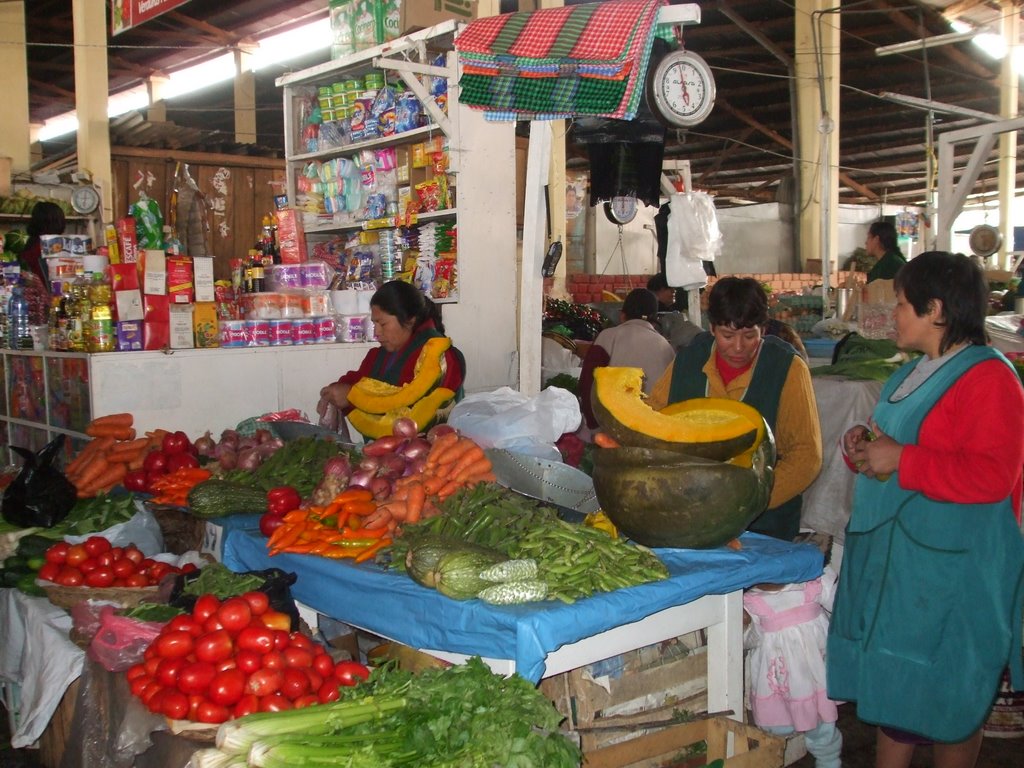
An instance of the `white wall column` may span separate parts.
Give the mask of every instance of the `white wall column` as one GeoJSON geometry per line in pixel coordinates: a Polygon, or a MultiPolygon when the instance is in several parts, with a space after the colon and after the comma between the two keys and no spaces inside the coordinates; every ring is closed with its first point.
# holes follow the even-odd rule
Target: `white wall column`
{"type": "MultiPolygon", "coordinates": [[[[994,268],[1009,269],[1014,259],[1009,255],[1014,248],[1014,233],[1013,206],[1016,189],[1017,131],[1010,131],[1000,135],[999,142],[998,178],[999,220],[1003,241],[994,268]]],[[[1006,45],[1006,55],[1001,62],[1000,77],[1000,116],[1005,119],[1017,118],[1019,97],[1019,78],[1014,69],[1015,51],[1019,48],[1020,10],[1019,2],[1011,1],[1002,3],[1001,30],[1003,39],[1006,45]]]]}
{"type": "MultiPolygon", "coordinates": [[[[800,187],[802,198],[796,207],[800,243],[799,252],[804,259],[821,258],[825,274],[835,269],[837,232],[839,135],[840,17],[838,13],[824,11],[835,6],[833,0],[797,0],[795,16],[795,69],[797,80],[797,117],[800,153],[800,187]]],[[[794,265],[795,269],[802,270],[803,265],[794,265]]]]}
{"type": "Polygon", "coordinates": [[[234,88],[234,115],[235,141],[239,143],[257,143],[256,116],[255,75],[251,68],[252,53],[257,46],[240,44],[233,51],[235,69],[234,88]]]}
{"type": "Polygon", "coordinates": [[[147,109],[147,120],[151,122],[166,122],[167,118],[167,111],[166,102],[164,99],[164,91],[169,81],[169,77],[161,73],[155,73],[147,78],[146,85],[149,105],[147,109]]]}
{"type": "Polygon", "coordinates": [[[103,220],[108,222],[113,220],[112,197],[112,177],[110,149],[108,106],[109,89],[108,82],[106,8],[104,3],[98,3],[93,0],[72,0],[76,106],[79,125],[77,133],[77,148],[79,169],[90,172],[93,180],[101,189],[103,220]]]}
{"type": "Polygon", "coordinates": [[[4,89],[5,93],[4,118],[0,123],[0,157],[10,157],[12,170],[16,173],[27,171],[31,167],[27,63],[26,50],[25,9],[22,0],[14,0],[9,2],[0,2],[0,40],[5,41],[0,47],[0,69],[4,74],[4,89]]]}

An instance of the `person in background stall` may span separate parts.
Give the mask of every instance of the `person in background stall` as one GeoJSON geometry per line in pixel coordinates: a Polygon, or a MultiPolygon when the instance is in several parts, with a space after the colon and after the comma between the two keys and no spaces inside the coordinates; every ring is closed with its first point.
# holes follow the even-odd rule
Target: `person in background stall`
{"type": "Polygon", "coordinates": [[[21,272],[20,276],[24,293],[29,305],[29,320],[31,325],[43,325],[47,323],[50,304],[50,285],[45,259],[42,253],[41,240],[42,235],[58,235],[63,233],[66,227],[66,217],[60,206],[50,201],[40,201],[34,205],[26,229],[28,236],[25,247],[18,256],[21,272]]]}
{"type": "Polygon", "coordinates": [[[648,280],[646,288],[656,296],[658,303],[658,312],[671,312],[677,310],[676,301],[676,289],[669,286],[664,274],[660,273],[654,275],[648,280]]]}
{"type": "Polygon", "coordinates": [[[766,323],[764,329],[765,334],[776,337],[790,344],[797,352],[806,363],[808,360],[808,355],[804,344],[800,336],[792,326],[785,322],[771,317],[766,323]]]}
{"type": "Polygon", "coordinates": [[[598,335],[583,359],[579,382],[580,405],[587,425],[591,430],[598,426],[592,407],[593,373],[595,368],[606,366],[639,367],[644,370],[646,391],[650,390],[654,383],[672,361],[675,353],[671,345],[657,330],[658,299],[650,290],[639,288],[628,293],[620,311],[620,324],[604,330],[598,335]]]}
{"type": "Polygon", "coordinates": [[[658,325],[663,335],[676,350],[690,343],[702,330],[700,326],[690,321],[688,317],[688,298],[686,292],[669,286],[664,274],[660,273],[650,277],[646,287],[657,296],[659,309],[658,325]]]}
{"type": "Polygon", "coordinates": [[[1021,656],[1024,583],[1024,546],[1020,526],[1024,453],[1024,392],[1017,374],[1001,353],[988,345],[984,325],[989,291],[982,270],[964,255],[932,251],[917,256],[896,274],[895,342],[901,350],[924,353],[897,370],[884,385],[870,424],[854,426],[844,434],[842,447],[853,469],[859,469],[827,648],[828,693],[832,699],[856,702],[859,719],[878,726],[876,760],[877,768],[908,768],[917,744],[933,742],[934,764],[943,768],[972,768],[982,743],[982,729],[1007,665],[1014,689],[1024,689],[1024,667],[1021,656]]]}
{"type": "Polygon", "coordinates": [[[865,249],[868,255],[877,260],[868,273],[866,279],[868,283],[881,279],[893,279],[901,267],[908,263],[898,245],[898,238],[895,226],[892,223],[882,220],[871,223],[865,242],[865,249]]]}
{"type": "Polygon", "coordinates": [[[754,278],[720,277],[709,292],[707,313],[711,329],[677,352],[674,362],[653,388],[647,402],[655,411],[681,400],[707,396],[740,400],[757,409],[774,433],[778,452],[774,484],[767,509],[749,526],[749,530],[791,541],[799,532],[803,493],[818,475],[822,461],[821,433],[816,402],[807,365],[792,346],[763,332],[768,319],[767,297],[761,285],[754,278]]]}
{"type": "MultiPolygon", "coordinates": [[[[445,336],[439,307],[411,284],[396,279],[386,283],[374,293],[370,300],[371,316],[376,337],[381,345],[368,352],[357,370],[350,371],[321,389],[317,411],[322,419],[330,406],[335,406],[343,414],[351,410],[347,395],[354,383],[368,377],[398,386],[413,380],[420,351],[429,339],[445,336]]],[[[453,344],[441,358],[442,378],[436,385],[456,391],[456,400],[462,397],[466,366],[462,353],[453,344]]]]}

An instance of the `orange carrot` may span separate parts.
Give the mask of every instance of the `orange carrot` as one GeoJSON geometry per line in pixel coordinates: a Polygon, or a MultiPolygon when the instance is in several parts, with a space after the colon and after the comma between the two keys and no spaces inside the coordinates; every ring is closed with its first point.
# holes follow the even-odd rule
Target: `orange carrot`
{"type": "Polygon", "coordinates": [[[338,494],[332,501],[340,502],[343,504],[352,501],[369,501],[373,499],[373,493],[367,489],[357,486],[353,486],[338,494]]]}
{"type": "Polygon", "coordinates": [[[372,514],[363,519],[362,529],[372,530],[386,526],[394,521],[392,514],[387,506],[381,506],[372,514]]]}
{"type": "Polygon", "coordinates": [[[425,479],[423,483],[424,492],[428,495],[434,495],[445,485],[448,480],[448,476],[445,474],[441,474],[437,473],[425,479]]]}
{"type": "Polygon", "coordinates": [[[460,438],[455,444],[443,450],[437,457],[436,465],[439,466],[449,463],[456,462],[464,455],[468,452],[479,447],[475,442],[468,438],[460,438]]]}
{"type": "Polygon", "coordinates": [[[453,432],[438,437],[431,448],[426,461],[427,468],[434,466],[439,463],[440,456],[459,442],[460,438],[457,433],[453,432]]]}
{"type": "Polygon", "coordinates": [[[127,466],[123,463],[109,463],[103,471],[96,479],[89,484],[83,486],[83,490],[87,490],[91,489],[94,492],[111,488],[122,480],[127,471],[127,466]]]}
{"type": "Polygon", "coordinates": [[[362,563],[372,558],[381,549],[391,544],[391,538],[382,538],[375,544],[362,551],[355,559],[355,563],[362,563]]]}
{"type": "Polygon", "coordinates": [[[136,458],[128,461],[127,464],[129,470],[137,470],[143,468],[146,456],[151,452],[152,446],[146,445],[136,458]]]}
{"type": "Polygon", "coordinates": [[[490,463],[482,449],[474,443],[471,447],[466,450],[454,463],[451,472],[451,477],[458,477],[470,466],[483,461],[490,463]]]}
{"type": "Polygon", "coordinates": [[[83,489],[94,483],[96,479],[102,475],[110,465],[101,453],[95,453],[85,466],[82,467],[76,478],[75,483],[77,488],[83,489]]]}
{"type": "Polygon", "coordinates": [[[610,436],[602,432],[598,432],[593,434],[593,442],[600,447],[605,448],[616,448],[621,447],[620,443],[610,436]]]}
{"type": "Polygon", "coordinates": [[[454,470],[451,478],[466,482],[470,476],[484,474],[491,471],[492,467],[490,460],[486,456],[454,470]]]}
{"type": "Polygon", "coordinates": [[[496,482],[496,477],[492,470],[485,471],[487,472],[473,474],[468,473],[464,477],[464,482],[468,485],[474,485],[481,482],[488,483],[496,482]]]}
{"type": "Polygon", "coordinates": [[[110,425],[95,425],[91,424],[86,427],[86,434],[95,438],[110,437],[119,440],[134,440],[136,436],[136,430],[130,426],[110,425]]]}
{"type": "Polygon", "coordinates": [[[426,495],[422,482],[409,486],[409,490],[407,502],[407,515],[404,522],[411,523],[419,521],[422,515],[423,509],[426,499],[426,495]]]}
{"type": "Polygon", "coordinates": [[[117,444],[108,451],[106,455],[109,462],[121,462],[128,463],[142,455],[145,450],[148,446],[148,438],[141,438],[143,444],[139,445],[139,440],[127,441],[117,444]]]}
{"type": "Polygon", "coordinates": [[[452,479],[447,482],[436,494],[439,500],[443,501],[453,494],[457,490],[464,484],[458,480],[452,479]]]}
{"type": "Polygon", "coordinates": [[[116,413],[94,418],[89,424],[89,426],[114,426],[131,427],[133,424],[133,415],[130,413],[116,413]]]}
{"type": "Polygon", "coordinates": [[[358,500],[348,502],[343,504],[342,508],[347,515],[353,515],[366,516],[374,512],[378,505],[374,501],[370,500],[363,501],[358,500]]]}
{"type": "Polygon", "coordinates": [[[64,471],[67,477],[77,473],[97,451],[97,440],[92,440],[84,446],[82,450],[65,466],[64,471]]]}

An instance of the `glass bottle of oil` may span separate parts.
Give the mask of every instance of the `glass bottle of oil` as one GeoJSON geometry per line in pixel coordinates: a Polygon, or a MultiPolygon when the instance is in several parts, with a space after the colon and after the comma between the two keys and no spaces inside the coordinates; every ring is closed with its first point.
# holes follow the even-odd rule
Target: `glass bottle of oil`
{"type": "Polygon", "coordinates": [[[87,336],[86,323],[83,318],[82,305],[88,303],[87,292],[87,284],[84,273],[80,273],[70,284],[68,299],[66,303],[67,323],[67,351],[84,352],[88,351],[87,346],[87,336]]]}
{"type": "Polygon", "coordinates": [[[95,272],[89,287],[88,294],[91,307],[89,347],[89,352],[111,352],[115,350],[116,338],[114,328],[112,306],[113,295],[111,284],[105,272],[95,272]]]}

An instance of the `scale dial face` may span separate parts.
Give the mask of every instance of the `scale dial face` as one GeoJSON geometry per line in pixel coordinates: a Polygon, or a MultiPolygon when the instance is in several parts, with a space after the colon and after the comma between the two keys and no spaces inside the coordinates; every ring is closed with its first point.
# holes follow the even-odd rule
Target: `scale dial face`
{"type": "Polygon", "coordinates": [[[998,251],[1002,244],[1002,234],[997,228],[990,225],[983,224],[977,226],[972,229],[969,235],[968,243],[974,256],[987,257],[992,255],[998,251]]]}
{"type": "Polygon", "coordinates": [[[71,194],[71,204],[73,209],[79,214],[85,215],[93,212],[99,206],[100,200],[99,195],[93,186],[81,186],[74,189],[71,194]]]}
{"type": "Polygon", "coordinates": [[[651,105],[656,115],[672,127],[692,127],[704,121],[713,109],[716,93],[715,81],[710,68],[703,58],[691,51],[677,50],[666,54],[654,69],[650,82],[651,105]]]}
{"type": "Polygon", "coordinates": [[[611,200],[604,203],[604,209],[606,217],[614,224],[622,225],[627,224],[635,218],[638,210],[638,201],[636,195],[620,195],[612,198],[611,200]]]}

